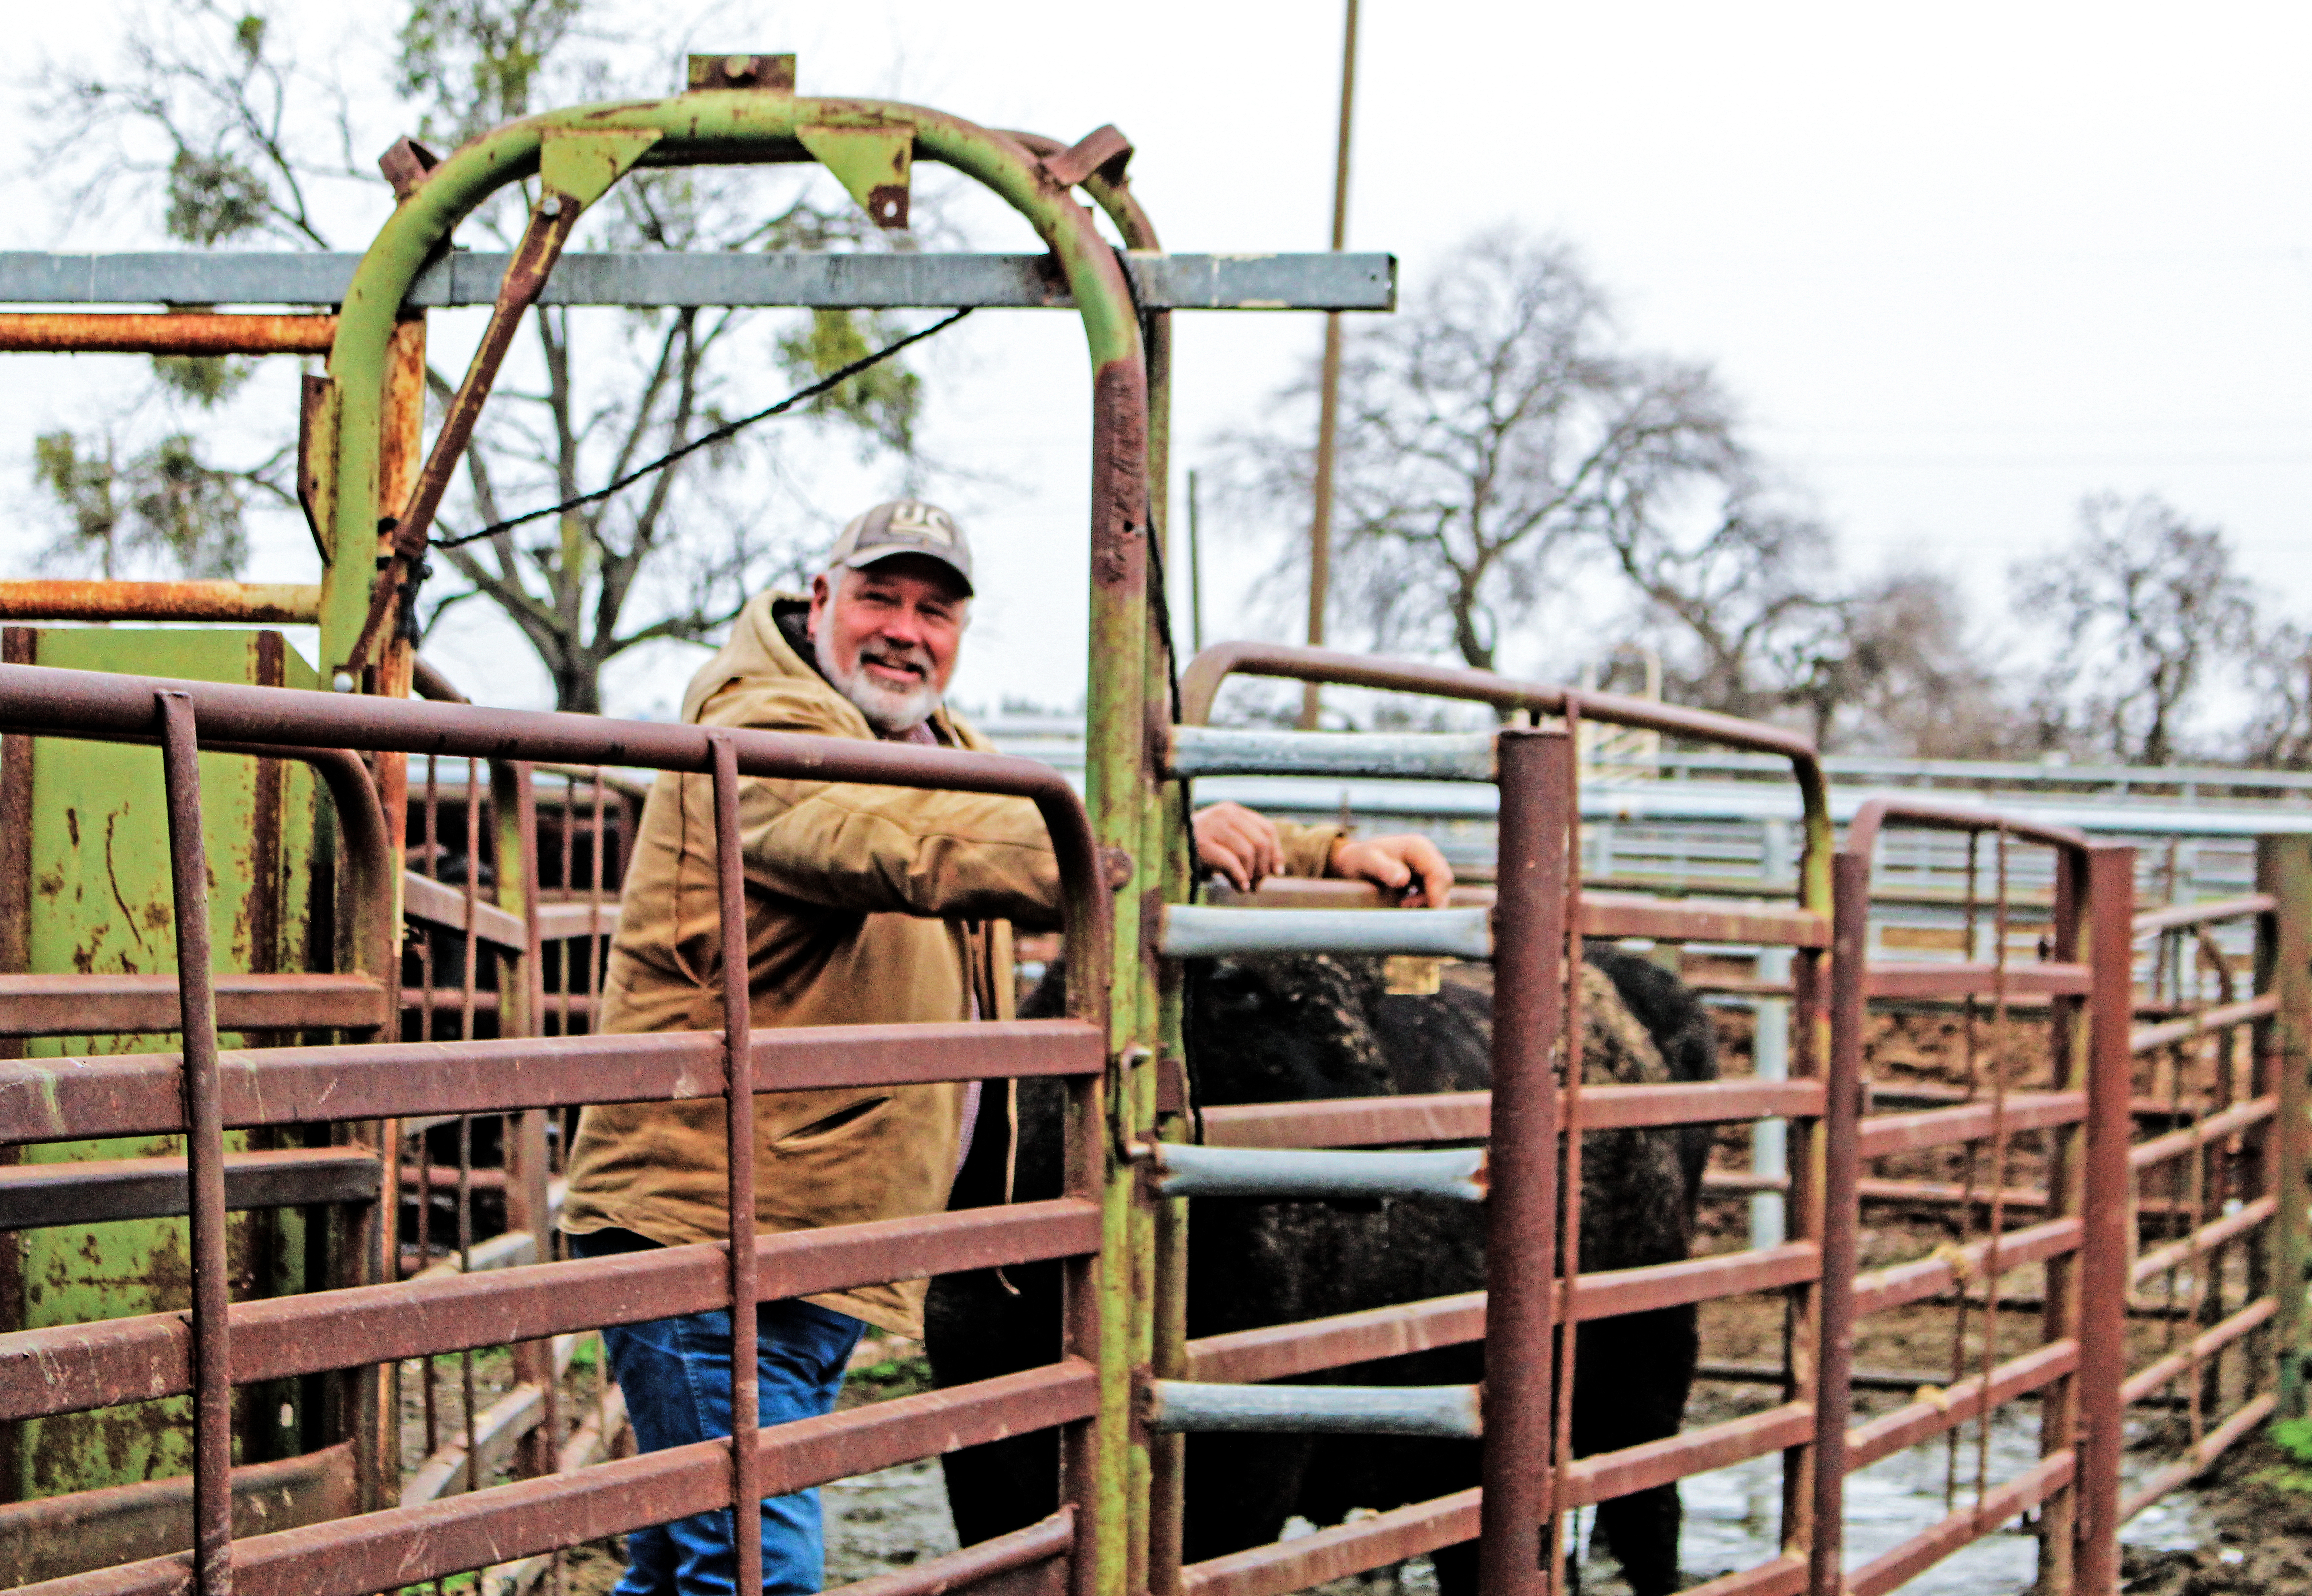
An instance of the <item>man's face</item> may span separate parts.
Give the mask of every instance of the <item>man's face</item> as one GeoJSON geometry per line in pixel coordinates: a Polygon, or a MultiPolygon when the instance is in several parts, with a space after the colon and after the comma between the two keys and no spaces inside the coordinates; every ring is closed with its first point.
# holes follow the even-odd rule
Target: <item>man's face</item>
{"type": "Polygon", "coordinates": [[[923,722],[937,707],[951,676],[968,616],[969,600],[953,572],[935,560],[900,554],[860,570],[824,573],[814,580],[808,627],[822,669],[880,732],[896,735],[923,722]]]}

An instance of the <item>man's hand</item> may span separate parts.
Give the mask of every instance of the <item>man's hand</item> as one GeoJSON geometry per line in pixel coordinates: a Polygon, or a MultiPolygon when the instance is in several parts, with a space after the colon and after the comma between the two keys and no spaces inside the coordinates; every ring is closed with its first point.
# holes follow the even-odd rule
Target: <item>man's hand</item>
{"type": "Polygon", "coordinates": [[[1440,850],[1428,838],[1414,833],[1367,839],[1339,838],[1333,844],[1326,873],[1336,877],[1365,880],[1380,887],[1384,893],[1403,892],[1402,903],[1407,906],[1446,907],[1453,883],[1452,869],[1440,850]]]}
{"type": "Polygon", "coordinates": [[[1273,821],[1234,802],[1222,802],[1197,811],[1190,821],[1198,864],[1219,871],[1239,892],[1250,892],[1265,877],[1283,870],[1284,859],[1279,834],[1273,821]]]}

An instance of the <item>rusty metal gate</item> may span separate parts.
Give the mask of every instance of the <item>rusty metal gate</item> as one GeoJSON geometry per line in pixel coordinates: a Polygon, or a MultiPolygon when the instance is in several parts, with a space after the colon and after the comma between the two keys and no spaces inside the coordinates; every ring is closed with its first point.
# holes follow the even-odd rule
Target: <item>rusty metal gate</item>
{"type": "MultiPolygon", "coordinates": [[[[397,212],[324,318],[139,318],[66,329],[76,346],[329,349],[304,395],[299,481],[327,564],[318,590],[188,584],[0,592],[15,617],[311,619],[333,696],[264,666],[254,686],[60,669],[73,644],[12,632],[0,691],[10,762],[92,743],[132,744],[121,815],[166,863],[148,960],[133,973],[54,972],[0,947],[0,1035],[180,1039],[177,1052],[101,1049],[0,1060],[0,1146],[182,1136],[180,1169],[21,1163],[0,1183],[18,1216],[188,1215],[185,1305],[0,1330],[0,1423],[189,1400],[189,1478],[156,1483],[194,1552],[138,1543],[53,1591],[361,1592],[429,1580],[1035,1427],[1064,1433],[1064,1508],[1043,1525],[881,1582],[880,1596],[990,1582],[1066,1583],[1082,1596],[1267,1596],[1476,1537],[1490,1596],[1554,1588],[1565,1514],[1580,1506],[1756,1456],[1782,1457],[1781,1554],[1707,1587],[1714,1592],[1880,1592],[2023,1512],[2034,1514],[2049,1590],[2112,1590],[2120,1522],[2299,1394],[2308,964],[2301,845],[2274,847],[2256,899],[2136,921],[2128,854],[1987,812],[1887,802],[1865,809],[1838,845],[1815,751],[1775,728],[1485,674],[1234,644],[1204,653],[1171,684],[1160,606],[1169,353],[1155,235],[1120,180],[1129,146],[1109,128],[1067,147],[915,107],[795,96],[792,57],[711,57],[671,100],[548,113],[486,135],[444,161],[396,150],[397,212]],[[819,159],[882,222],[903,217],[913,156],[955,164],[1012,204],[1051,252],[1038,304],[1073,299],[1093,362],[1092,658],[1086,798],[1044,767],[995,756],[407,702],[429,683],[395,621],[430,521],[521,315],[540,297],[577,217],[636,163],[819,159]],[[1073,987],[1067,1020],[749,1033],[742,975],[726,972],[723,1032],[595,1036],[587,1012],[605,935],[606,765],[714,784],[726,942],[744,912],[734,841],[736,782],[771,773],[1019,794],[1041,807],[1064,861],[1073,987]],[[553,1260],[546,1112],[592,1102],[1029,1074],[1071,1082],[1067,1194],[1007,1208],[758,1238],[733,1201],[734,1242],[603,1260],[553,1260]],[[1069,1260],[1064,1357],[1047,1368],[679,1451],[565,1469],[551,1406],[569,1339],[610,1323],[728,1304],[742,1346],[758,1300],[1029,1259],[1069,1260]],[[1201,952],[1343,947],[1494,962],[1494,1094],[1213,1109],[1197,1146],[1183,1090],[1178,960],[1201,952]],[[1245,902],[1193,901],[1184,814],[1196,776],[1290,771],[1492,781],[1502,798],[1497,884],[1444,910],[1366,913],[1336,884],[1274,884],[1245,902]],[[1189,1342],[1185,1239],[1196,1194],[1406,1190],[1487,1201],[1489,1293],[1189,1342]],[[1591,720],[1788,759],[1808,819],[1795,905],[1703,904],[1581,890],[1575,747],[1591,720]],[[1789,949],[1796,1041],[1790,1079],[1585,1086],[1574,956],[1584,937],[1789,949]],[[1476,1435],[1482,1487],[1202,1565],[1180,1565],[1184,1434],[1267,1426],[1476,1435]],[[1670,1265],[1581,1276],[1576,1254],[1582,1132],[1767,1120],[1792,1126],[1788,1239],[1670,1265]],[[1572,1327],[1585,1321],[1753,1293],[1781,1294],[1788,1327],[1772,1406],[1657,1443],[1583,1459],[1570,1449],[1572,1327]],[[225,972],[208,929],[238,876],[202,832],[224,769],[276,794],[305,772],[331,801],[282,857],[313,881],[302,961],[225,972]],[[1931,965],[1870,960],[1869,857],[1881,828],[1952,826],[1991,839],[1990,953],[1931,965]],[[429,455],[418,432],[424,329],[405,309],[455,223],[501,186],[536,175],[540,188],[484,340],[429,455]],[[1525,722],[1468,738],[1234,732],[1202,724],[1231,673],[1336,681],[1476,701],[1525,722]],[[1952,1445],[1950,1518],[1846,1568],[1840,1496],[1848,1471],[1976,1420],[1975,1468],[1952,1445]],[[1856,1323],[1924,1305],[1954,1320],[1949,1382],[1894,1411],[1850,1423],[1856,1323]],[[417,1358],[430,1415],[439,1355],[513,1347],[518,1392],[481,1416],[462,1365],[462,1435],[430,1424],[420,1481],[398,1479],[393,1367],[417,1358]],[[1872,1006],[1959,1005],[1968,1038],[1966,1088],[1880,1078],[1872,1006]],[[1923,1258],[1859,1258],[1864,1164],[1905,1158],[1908,1198],[1941,1199],[1963,1234],[1923,1258]],[[1267,1383],[1394,1351],[1483,1339],[1484,1386],[1411,1393],[1267,1383]],[[234,1211],[305,1214],[307,1270],[278,1294],[234,1291],[234,1211]],[[2057,879],[2045,944],[2011,957],[2010,848],[2054,849],[2057,879]],[[457,1192],[456,1269],[422,1232],[407,1280],[395,1217],[403,1184],[457,1192]],[[2040,1461],[1993,1481],[1981,1446],[1992,1410],[2028,1395],[2041,1402],[2040,1461]],[[2180,1456],[2122,1489],[2128,1404],[2181,1431],[2180,1456]],[[2202,943],[2198,926],[2256,917],[2255,995],[2202,943]],[[511,1240],[477,1245],[470,1198],[495,1173],[511,1240]],[[2134,1031],[2138,935],[2150,940],[2150,1026],[2134,1031]],[[496,1170],[475,1167],[475,1120],[503,1115],[496,1170]],[[539,773],[556,794],[555,860],[540,859],[539,773]],[[408,837],[409,755],[427,760],[419,836],[408,837]],[[1135,254],[1112,250],[1072,192],[1081,186],[1135,254]],[[1344,1151],[1484,1139],[1484,1154],[1344,1151]],[[483,1470],[519,1446],[526,1478],[487,1486],[483,1470]],[[2024,1013],[2047,1043],[2027,1060],[2008,1041],[2024,1013]],[[2001,1282],[2022,1270],[2041,1282],[2026,1306],[2001,1282]],[[2001,1337],[2027,1321],[2037,1339],[2010,1357],[2001,1337]],[[581,808],[592,887],[578,896],[581,808]]],[[[29,1522],[63,1529],[154,1504],[54,1496],[29,1522]]],[[[750,1138],[731,1136],[731,1191],[749,1190],[750,1138]]],[[[31,348],[56,329],[10,323],[0,341],[31,348]]],[[[0,814],[0,849],[24,847],[24,815],[0,814]]],[[[608,1391],[591,1414],[596,1451],[616,1424],[608,1391]]]]}

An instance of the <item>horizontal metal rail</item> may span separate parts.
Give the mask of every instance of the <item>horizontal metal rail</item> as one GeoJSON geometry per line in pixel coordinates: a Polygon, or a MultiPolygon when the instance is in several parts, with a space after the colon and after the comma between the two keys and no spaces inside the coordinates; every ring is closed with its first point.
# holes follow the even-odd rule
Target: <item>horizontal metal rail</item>
{"type": "Polygon", "coordinates": [[[2221,1425],[2208,1432],[2184,1457],[2152,1474],[2135,1490],[2122,1498],[2118,1511],[2119,1522],[2124,1523],[2157,1501],[2207,1472],[2224,1452],[2264,1426],[2277,1408],[2277,1394],[2268,1391],[2246,1402],[2221,1425]]]}
{"type": "Polygon", "coordinates": [[[2132,918],[2132,935],[2140,938],[2158,932],[2219,922],[2251,915],[2274,912],[2279,906],[2278,900],[2269,894],[2256,893],[2194,903],[2185,903],[2139,912],[2132,918]]]}
{"type": "MultiPolygon", "coordinates": [[[[1187,1343],[1187,1372],[1197,1380],[1244,1383],[1272,1380],[1479,1339],[1484,1335],[1485,1292],[1476,1292],[1198,1339],[1187,1343]]],[[[1573,1295],[1574,1318],[1585,1321],[1804,1283],[1817,1278],[1819,1254],[1812,1243],[1797,1243],[1618,1270],[1586,1272],[1577,1278],[1573,1295]]]]}
{"type": "MultiPolygon", "coordinates": [[[[1989,1242],[1987,1238],[1947,1253],[1889,1266],[1856,1276],[1852,1295],[1854,1315],[1860,1317],[1939,1296],[1977,1277],[1989,1260],[1989,1242]]],[[[2006,1269],[2019,1268],[2078,1250],[2083,1225],[2078,1217],[2066,1217],[2005,1233],[2000,1239],[2000,1260],[2006,1269]]]]}
{"type": "Polygon", "coordinates": [[[550,942],[591,937],[615,937],[620,925],[619,907],[615,902],[601,904],[599,909],[585,903],[548,902],[539,904],[534,913],[540,942],[550,942]]]}
{"type": "Polygon", "coordinates": [[[277,314],[27,312],[0,312],[0,353],[123,353],[181,355],[218,355],[277,353],[328,354],[335,341],[339,319],[333,315],[277,314]]]}
{"type": "Polygon", "coordinates": [[[1044,1564],[1073,1557],[1076,1550],[1075,1507],[1065,1504],[1054,1514],[1025,1529],[841,1587],[851,1596],[944,1596],[1044,1564]]]}
{"type": "Polygon", "coordinates": [[[2130,1052],[2138,1054],[2173,1044],[2186,1043],[2200,1037],[2214,1035],[2229,1028],[2272,1016],[2277,1012],[2278,999],[2275,992],[2268,992],[2229,1004],[2213,1005],[2188,1015],[2137,1030],[2130,1037],[2130,1052]]]}
{"type": "MultiPolygon", "coordinates": [[[[1003,308],[1068,309],[1075,304],[1049,255],[1020,254],[740,252],[565,253],[560,257],[536,302],[540,305],[623,307],[1003,308]]],[[[362,256],[348,252],[174,251],[107,256],[0,252],[0,304],[342,305],[362,256]]],[[[1389,310],[1395,304],[1395,258],[1386,254],[1161,255],[1134,252],[1124,257],[1140,309],[1389,310]]],[[[506,254],[453,249],[421,269],[403,302],[410,310],[495,305],[512,258],[506,254]]]]}
{"type": "Polygon", "coordinates": [[[1179,780],[1217,775],[1289,775],[1493,781],[1498,777],[1494,733],[1440,734],[1341,733],[1175,726],[1169,733],[1168,776],[1179,780]]]}
{"type": "Polygon", "coordinates": [[[2240,1210],[2211,1221],[2188,1235],[2140,1254],[2130,1272],[2130,1286],[2140,1286],[2171,1269],[2185,1265],[2198,1255],[2209,1252],[2241,1236],[2269,1220],[2277,1212],[2277,1198],[2268,1195],[2246,1204],[2240,1210]]]}
{"type": "MultiPolygon", "coordinates": [[[[405,916],[461,933],[468,927],[469,902],[461,889],[406,869],[401,879],[405,916]]],[[[529,930],[522,918],[506,911],[486,901],[472,903],[472,923],[477,940],[524,955],[529,950],[529,930]]]]}
{"type": "Polygon", "coordinates": [[[1255,954],[1416,955],[1471,959],[1490,959],[1493,950],[1492,911],[1481,909],[1403,909],[1386,913],[1354,911],[1237,909],[1170,905],[1164,908],[1160,951],[1166,957],[1187,958],[1255,954]]]}
{"type": "MultiPolygon", "coordinates": [[[[0,1165],[0,1231],[182,1216],[188,1212],[188,1174],[183,1158],[159,1157],[0,1165]]],[[[236,1210],[371,1201],[383,1184],[380,1158],[373,1149],[348,1147],[224,1153],[225,1207],[236,1210]]]]}
{"type": "MultiPolygon", "coordinates": [[[[1188,1565],[1180,1571],[1181,1596],[1280,1596],[1468,1540],[1477,1534],[1480,1493],[1473,1488],[1286,1540],[1257,1547],[1188,1565]]],[[[1695,1473],[1725,1467],[1802,1443],[1814,1426],[1811,1404],[1792,1403],[1622,1451],[1580,1459],[1568,1465],[1560,1507],[1581,1507],[1695,1473]]]]}
{"type": "MultiPolygon", "coordinates": [[[[1859,1127],[1860,1158],[1867,1160],[1988,1138],[1993,1135],[2000,1112],[1990,1101],[1981,1101],[1953,1108],[1864,1117],[1859,1127]]],[[[2088,1110],[2085,1092],[2009,1093],[2004,1102],[2005,1125],[2010,1133],[2048,1129],[2080,1122],[2088,1110]]]]}
{"type": "MultiPolygon", "coordinates": [[[[1644,938],[1662,941],[1826,948],[1829,943],[1828,917],[1800,909],[1693,898],[1670,899],[1645,894],[1585,891],[1580,898],[1581,934],[1590,938],[1644,938]]],[[[1390,908],[1378,888],[1367,883],[1331,878],[1270,876],[1248,894],[1217,883],[1204,889],[1205,906],[1215,908],[1372,910],[1390,908]]],[[[1496,900],[1493,887],[1479,885],[1457,885],[1450,896],[1450,907],[1490,909],[1496,900]]]]}
{"type": "Polygon", "coordinates": [[[1482,1203],[1486,1199],[1486,1154],[1481,1149],[1418,1152],[1365,1153],[1222,1147],[1159,1142],[1153,1147],[1154,1189],[1162,1197],[1365,1198],[1399,1195],[1482,1203]]]}
{"type": "MultiPolygon", "coordinates": [[[[1214,1106],[1202,1110],[1205,1146],[1219,1147],[1303,1147],[1480,1139],[1489,1134],[1491,1093],[1471,1092],[1214,1106]]],[[[1584,1131],[1739,1122],[1771,1118],[1808,1118],[1822,1113],[1825,1089],[1819,1080],[1730,1079],[1696,1083],[1584,1086],[1581,1094],[1581,1121],[1584,1131]]]]}
{"type": "MultiPolygon", "coordinates": [[[[232,1381],[236,1384],[398,1360],[458,1349],[543,1339],[554,1335],[710,1309],[728,1303],[725,1251],[721,1243],[703,1243],[638,1252],[235,1303],[231,1309],[232,1381]]],[[[763,1235],[756,1247],[759,1297],[772,1301],[938,1273],[1088,1254],[1099,1249],[1099,1208],[1088,1199],[1058,1199],[763,1235]]],[[[0,1420],[33,1417],[180,1394],[190,1389],[190,1329],[182,1313],[156,1313],[0,1334],[0,1420]]]]}
{"type": "MultiPolygon", "coordinates": [[[[716,1096],[722,1040],[717,1032],[657,1033],[225,1051],[219,1057],[225,1124],[235,1128],[716,1096]]],[[[750,1039],[757,1092],[1098,1073],[1105,1064],[1105,1040],[1085,1021],[1057,1019],[809,1027],[758,1032],[750,1039]]],[[[173,1053],[0,1060],[0,1144],[182,1131],[181,1068],[173,1053]]]]}
{"type": "MultiPolygon", "coordinates": [[[[188,1474],[0,1504],[0,1580],[7,1590],[58,1588],[36,1583],[83,1574],[92,1562],[140,1560],[165,1556],[188,1540],[193,1501],[193,1478],[188,1474]]],[[[232,1468],[229,1476],[236,1523],[250,1529],[281,1528],[338,1518],[356,1510],[358,1494],[353,1442],[343,1441],[312,1452],[232,1468]]],[[[62,1589],[87,1588],[79,1579],[62,1589]]]]}
{"type": "Polygon", "coordinates": [[[2267,1095],[2243,1102],[2183,1129],[2151,1138],[2130,1147],[2127,1157],[2131,1170],[2139,1172],[2189,1155],[2212,1142],[2222,1140],[2272,1119],[2278,1110],[2277,1095],[2267,1095]]]}
{"type": "Polygon", "coordinates": [[[1803,1553],[1787,1553],[1766,1562],[1689,1587],[1685,1596],[1801,1596],[1809,1580],[1808,1557],[1803,1553]]]}
{"type": "MultiPolygon", "coordinates": [[[[0,973],[0,1036],[19,1037],[173,1033],[179,1029],[178,977],[173,973],[0,973]]],[[[371,977],[355,974],[218,972],[214,976],[217,1028],[222,1032],[375,1030],[390,1023],[391,1005],[384,985],[371,977]]]]}
{"type": "MultiPolygon", "coordinates": [[[[233,1541],[236,1596],[363,1596],[728,1506],[731,1449],[716,1439],[432,1502],[233,1541]]],[[[1081,1360],[1071,1359],[1022,1373],[764,1428],[754,1438],[765,1494],[775,1496],[1018,1434],[1081,1421],[1098,1408],[1098,1371],[1081,1360]]],[[[130,1565],[76,1578],[70,1589],[83,1596],[181,1596],[189,1577],[189,1557],[179,1556],[130,1565]]]]}
{"type": "Polygon", "coordinates": [[[1984,1411],[2033,1392],[2077,1370],[2080,1348],[2075,1339],[2065,1339],[2048,1343],[1996,1366],[1991,1373],[1987,1404],[1984,1376],[1981,1373],[1952,1382],[1936,1393],[1852,1427],[1847,1432],[1844,1463],[1849,1472],[1861,1470],[1976,1417],[1984,1411]]]}
{"type": "Polygon", "coordinates": [[[1580,1459],[1569,1465],[1563,1505],[1576,1508],[1669,1483],[1687,1476],[1725,1467],[1803,1443],[1813,1435],[1815,1410],[1812,1402],[1792,1401],[1758,1412],[1622,1450],[1580,1459]]]}
{"type": "Polygon", "coordinates": [[[0,580],[0,621],[48,621],[182,620],[292,624],[317,623],[320,615],[320,584],[260,584],[208,580],[144,582],[45,579],[0,580]]]}
{"type": "Polygon", "coordinates": [[[1887,1596],[1926,1570],[2008,1521],[2033,1509],[2071,1482],[2077,1467],[2076,1452],[2067,1450],[2048,1455],[2017,1478],[1986,1493],[1981,1502],[1951,1514],[1926,1531],[1852,1571],[1847,1583],[1851,1596],[1887,1596]]]}
{"type": "Polygon", "coordinates": [[[2003,971],[1991,962],[1933,963],[1884,962],[1869,965],[1865,996],[1870,999],[1952,999],[1992,996],[2002,987],[2009,997],[2084,996],[2089,990],[2092,973],[2085,964],[2037,962],[2010,964],[2003,971]]]}
{"type": "Polygon", "coordinates": [[[2124,1405],[2141,1401],[2167,1385],[2197,1369],[2230,1344],[2267,1322],[2277,1313],[2277,1299],[2267,1295],[2252,1302],[2194,1338],[2186,1347],[2167,1356],[2129,1376],[2121,1388],[2124,1405]]]}
{"type": "Polygon", "coordinates": [[[1479,1390],[1476,1384],[1421,1386],[1270,1385],[1154,1379],[1143,1387],[1143,1417],[1149,1429],[1159,1433],[1276,1433],[1406,1435],[1475,1439],[1484,1433],[1479,1390]]]}

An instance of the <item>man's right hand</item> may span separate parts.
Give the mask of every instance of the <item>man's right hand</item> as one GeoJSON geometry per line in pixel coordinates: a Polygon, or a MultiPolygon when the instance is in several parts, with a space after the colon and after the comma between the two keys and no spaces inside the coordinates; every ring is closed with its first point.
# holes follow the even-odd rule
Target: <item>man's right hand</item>
{"type": "Polygon", "coordinates": [[[1264,877],[1282,872],[1285,862],[1280,837],[1274,824],[1262,815],[1234,802],[1222,802],[1195,812],[1191,822],[1197,861],[1201,866],[1219,871],[1239,892],[1250,892],[1264,877]]]}

